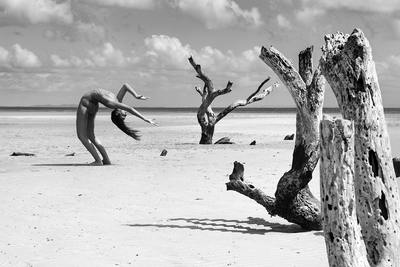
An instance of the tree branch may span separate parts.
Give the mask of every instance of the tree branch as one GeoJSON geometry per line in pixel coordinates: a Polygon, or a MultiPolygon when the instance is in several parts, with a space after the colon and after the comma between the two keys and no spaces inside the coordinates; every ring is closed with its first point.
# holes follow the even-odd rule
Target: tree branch
{"type": "Polygon", "coordinates": [[[214,97],[220,96],[221,95],[226,94],[232,91],[231,86],[232,88],[233,83],[230,81],[229,80],[225,88],[223,89],[218,90],[214,92],[214,97]]]}
{"type": "Polygon", "coordinates": [[[190,56],[188,60],[193,67],[197,74],[196,78],[197,77],[202,80],[205,84],[205,88],[207,89],[208,93],[214,92],[213,91],[213,85],[211,80],[202,72],[201,67],[200,65],[195,62],[192,56],[190,56]]]}
{"type": "Polygon", "coordinates": [[[201,96],[203,97],[203,92],[199,87],[195,86],[195,89],[200,95],[201,96]]]}
{"type": "Polygon", "coordinates": [[[234,163],[234,168],[231,175],[229,177],[230,181],[226,183],[227,190],[235,191],[252,199],[264,207],[265,207],[269,214],[272,216],[276,215],[275,208],[276,208],[275,201],[273,197],[268,196],[260,190],[256,188],[251,184],[244,181],[244,165],[236,161],[234,163]]]}
{"type": "Polygon", "coordinates": [[[262,82],[255,92],[250,95],[246,100],[238,100],[233,103],[226,108],[218,114],[216,119],[216,123],[223,118],[228,114],[238,107],[245,106],[254,102],[260,101],[261,100],[266,96],[272,92],[273,88],[278,87],[278,82],[273,85],[266,88],[260,93],[259,92],[262,88],[264,84],[270,80],[269,76],[267,79],[262,82]]]}
{"type": "Polygon", "coordinates": [[[303,80],[300,75],[295,69],[291,62],[282,54],[278,50],[271,46],[270,48],[262,47],[260,57],[276,74],[289,90],[298,108],[301,109],[305,100],[306,84],[303,80]]]}

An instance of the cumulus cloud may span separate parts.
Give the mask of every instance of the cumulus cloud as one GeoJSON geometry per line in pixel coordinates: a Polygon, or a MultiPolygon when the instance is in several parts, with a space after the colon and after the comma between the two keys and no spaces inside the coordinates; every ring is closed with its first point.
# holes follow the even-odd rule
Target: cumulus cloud
{"type": "Polygon", "coordinates": [[[201,1],[195,0],[173,0],[172,6],[188,14],[201,21],[210,29],[222,28],[230,26],[240,25],[242,26],[257,27],[263,24],[260,14],[257,8],[254,7],[249,10],[242,9],[234,0],[205,0],[201,1]]]}
{"type": "Polygon", "coordinates": [[[316,17],[324,14],[330,10],[336,10],[343,9],[352,11],[378,13],[395,13],[400,11],[400,1],[396,0],[354,0],[350,1],[346,0],[338,0],[334,1],[330,0],[302,0],[302,9],[297,12],[296,16],[299,20],[304,21],[309,21],[316,17]]]}
{"type": "Polygon", "coordinates": [[[42,65],[38,57],[31,51],[27,49],[23,48],[18,44],[14,44],[11,48],[11,50],[8,50],[0,46],[0,66],[8,68],[34,68],[39,67],[42,65]]]}
{"type": "Polygon", "coordinates": [[[260,47],[255,47],[237,54],[229,50],[225,53],[215,48],[208,46],[202,48],[198,51],[190,47],[190,44],[182,44],[178,38],[164,35],[154,35],[145,39],[145,44],[147,48],[146,55],[155,66],[166,67],[171,67],[179,69],[186,69],[190,68],[187,58],[192,55],[198,63],[206,65],[208,69],[216,71],[233,72],[244,72],[248,71],[253,67],[255,62],[259,60],[258,56],[260,52],[260,47]]]}
{"type": "Polygon", "coordinates": [[[154,7],[157,1],[153,0],[86,0],[84,1],[89,2],[101,5],[108,6],[116,6],[129,8],[144,9],[150,9],[154,7]]]}
{"type": "Polygon", "coordinates": [[[71,10],[71,6],[70,1],[65,1],[63,2],[51,0],[0,0],[0,15],[2,16],[14,18],[18,20],[23,23],[29,22],[33,24],[50,22],[52,21],[56,21],[64,23],[72,23],[73,17],[71,10]]]}
{"type": "Polygon", "coordinates": [[[233,0],[169,0],[165,1],[159,0],[84,0],[87,2],[107,6],[117,6],[126,8],[143,9],[152,9],[158,6],[165,6],[174,8],[199,20],[205,24],[207,28],[212,29],[223,28],[231,26],[257,27],[263,24],[260,14],[258,9],[254,7],[248,10],[242,8],[233,0]]]}
{"type": "Polygon", "coordinates": [[[134,56],[133,51],[130,56],[125,55],[121,50],[115,48],[111,43],[108,42],[103,44],[103,46],[98,48],[89,50],[87,56],[82,58],[81,57],[73,56],[67,58],[63,58],[57,54],[53,54],[50,56],[53,66],[62,68],[75,67],[83,68],[86,67],[124,67],[138,62],[138,58],[134,56]]]}

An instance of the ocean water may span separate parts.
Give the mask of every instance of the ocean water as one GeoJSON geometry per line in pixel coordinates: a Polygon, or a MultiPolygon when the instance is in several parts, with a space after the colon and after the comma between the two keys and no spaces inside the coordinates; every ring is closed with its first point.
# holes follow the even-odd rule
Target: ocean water
{"type": "MultiPolygon", "coordinates": [[[[75,111],[71,109],[34,109],[28,110],[18,109],[0,110],[0,130],[2,138],[0,140],[0,152],[7,153],[13,150],[35,150],[35,145],[40,144],[54,147],[53,143],[59,143],[66,147],[70,142],[72,147],[77,145],[75,129],[75,111]]],[[[228,135],[235,143],[247,145],[253,140],[257,140],[258,144],[280,143],[286,134],[295,133],[295,113],[293,109],[280,109],[266,110],[245,109],[238,112],[231,113],[217,124],[214,136],[215,140],[228,135]]],[[[184,145],[197,145],[200,135],[200,129],[197,123],[196,109],[144,109],[140,111],[146,116],[154,119],[159,123],[160,127],[153,127],[134,117],[127,116],[127,121],[142,132],[143,137],[141,142],[133,144],[140,147],[159,145],[179,146],[184,145]]],[[[123,135],[110,121],[110,112],[106,110],[101,110],[96,119],[96,134],[105,143],[125,142],[123,135]]],[[[385,115],[389,134],[391,139],[392,151],[393,156],[400,156],[400,110],[389,110],[385,115]]],[[[330,116],[341,116],[334,109],[327,112],[330,116]]]]}

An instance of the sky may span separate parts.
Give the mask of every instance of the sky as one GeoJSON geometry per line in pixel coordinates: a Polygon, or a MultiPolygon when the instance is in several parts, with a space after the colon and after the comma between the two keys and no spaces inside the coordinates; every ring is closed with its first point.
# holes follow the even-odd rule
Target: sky
{"type": "MultiPolygon", "coordinates": [[[[279,79],[258,57],[261,46],[273,46],[279,50],[297,66],[299,51],[314,44],[314,67],[318,63],[325,34],[339,32],[351,33],[355,27],[363,30],[371,45],[383,96],[384,107],[400,107],[399,78],[400,68],[400,0],[0,0],[0,106],[63,105],[77,105],[81,96],[91,89],[102,88],[116,93],[123,83],[128,83],[139,93],[151,98],[146,101],[136,101],[130,97],[126,97],[126,103],[139,107],[196,107],[202,102],[194,87],[203,85],[186,59],[192,55],[211,79],[217,89],[224,88],[229,79],[233,82],[232,93],[216,98],[214,106],[222,107],[238,99],[247,98],[267,76],[271,76],[271,84],[279,79]]],[[[294,107],[294,102],[283,85],[252,107],[294,107]]],[[[328,86],[324,106],[331,107],[337,106],[334,96],[328,86]]]]}

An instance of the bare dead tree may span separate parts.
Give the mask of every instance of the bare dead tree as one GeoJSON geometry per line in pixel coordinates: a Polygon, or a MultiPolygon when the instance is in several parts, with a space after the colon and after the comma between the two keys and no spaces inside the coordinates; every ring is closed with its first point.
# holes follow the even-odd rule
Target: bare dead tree
{"type": "Polygon", "coordinates": [[[328,256],[329,266],[351,267],[355,266],[360,267],[369,267],[367,258],[365,245],[362,238],[361,232],[361,228],[357,221],[354,184],[354,127],[351,121],[340,119],[335,120],[325,118],[321,122],[321,145],[320,174],[321,194],[323,226],[326,246],[328,256]]]}
{"type": "Polygon", "coordinates": [[[355,188],[357,218],[360,224],[370,266],[400,266],[400,257],[398,253],[400,249],[400,219],[399,215],[400,203],[399,189],[393,166],[389,136],[387,131],[382,103],[381,94],[370,45],[368,41],[361,30],[355,29],[351,35],[346,35],[342,33],[338,33],[325,36],[325,43],[320,64],[323,73],[333,90],[344,118],[354,122],[355,136],[354,184],[355,188]]]}
{"type": "Polygon", "coordinates": [[[210,78],[203,73],[200,65],[195,63],[194,59],[191,56],[188,60],[196,72],[198,78],[204,82],[203,89],[196,87],[195,88],[202,98],[202,102],[198,110],[197,116],[198,122],[201,127],[201,135],[200,144],[212,144],[215,125],[228,114],[238,107],[242,107],[261,100],[270,93],[277,84],[275,84],[262,90],[263,86],[271,79],[269,77],[260,84],[256,90],[245,100],[238,100],[233,103],[216,115],[213,111],[211,105],[215,98],[219,96],[224,95],[232,91],[233,82],[229,81],[224,89],[216,90],[210,78]]]}
{"type": "Polygon", "coordinates": [[[268,48],[263,47],[261,50],[260,58],[272,69],[286,86],[293,98],[297,108],[296,121],[296,137],[291,169],[282,176],[278,183],[274,198],[266,195],[259,189],[244,181],[243,175],[244,169],[241,163],[235,162],[233,171],[227,184],[227,190],[233,190],[249,197],[265,207],[269,214],[281,216],[291,222],[298,224],[305,229],[321,229],[320,203],[313,195],[309,189],[308,184],[312,178],[312,174],[316,166],[319,159],[319,123],[322,116],[322,110],[325,80],[321,74],[319,67],[313,72],[312,61],[312,55],[313,47],[309,47],[299,53],[299,72],[297,72],[290,61],[276,49],[272,47],[268,48]]]}

